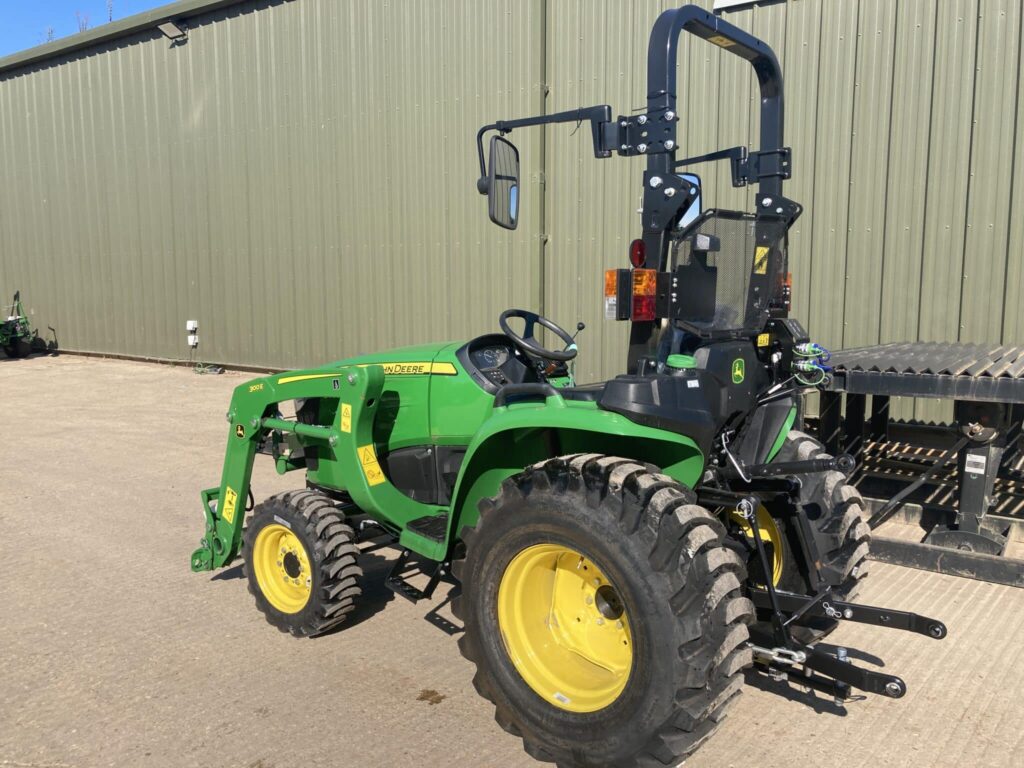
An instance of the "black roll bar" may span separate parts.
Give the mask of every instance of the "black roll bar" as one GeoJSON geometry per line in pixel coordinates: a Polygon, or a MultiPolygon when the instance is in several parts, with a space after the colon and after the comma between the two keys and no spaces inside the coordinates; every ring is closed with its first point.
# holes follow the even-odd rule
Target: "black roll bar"
{"type": "MultiPolygon", "coordinates": [[[[741,29],[693,5],[688,5],[661,14],[653,27],[648,46],[648,113],[666,110],[676,111],[678,42],[681,31],[685,31],[718,46],[750,63],[755,71],[761,91],[760,148],[763,153],[783,148],[784,109],[782,73],[777,58],[771,48],[764,42],[741,29]]],[[[781,195],[782,176],[760,178],[760,194],[781,195]]],[[[649,167],[661,158],[653,154],[649,159],[649,167]]],[[[660,163],[659,170],[666,164],[660,163]]]]}

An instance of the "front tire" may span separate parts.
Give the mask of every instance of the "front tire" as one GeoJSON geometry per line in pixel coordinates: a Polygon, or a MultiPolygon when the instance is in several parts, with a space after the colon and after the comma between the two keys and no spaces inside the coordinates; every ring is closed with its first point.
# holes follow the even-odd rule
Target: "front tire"
{"type": "Polygon", "coordinates": [[[746,571],[736,553],[722,544],[726,529],[682,485],[631,460],[590,454],[547,460],[505,481],[497,497],[481,502],[478,526],[462,530],[466,556],[453,567],[463,589],[453,608],[466,627],[459,649],[478,668],[473,682],[478,692],[494,704],[497,723],[523,739],[526,750],[537,759],[565,766],[609,766],[674,765],[714,733],[743,684],[742,670],[751,663],[747,626],[754,616],[751,602],[741,594],[746,571]]]}
{"type": "Polygon", "coordinates": [[[352,611],[361,592],[360,582],[362,571],[357,561],[359,551],[355,541],[355,533],[329,499],[318,493],[306,490],[289,492],[273,496],[256,506],[243,540],[243,568],[258,608],[272,625],[295,636],[308,637],[319,635],[341,624],[352,611]]]}

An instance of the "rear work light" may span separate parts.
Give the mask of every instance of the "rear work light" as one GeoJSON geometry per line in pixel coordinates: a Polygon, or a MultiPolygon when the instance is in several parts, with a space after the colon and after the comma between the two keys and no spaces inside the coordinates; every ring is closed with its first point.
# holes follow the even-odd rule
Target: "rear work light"
{"type": "Polygon", "coordinates": [[[650,269],[634,269],[632,276],[632,320],[637,321],[652,321],[656,319],[657,271],[650,269]]]}

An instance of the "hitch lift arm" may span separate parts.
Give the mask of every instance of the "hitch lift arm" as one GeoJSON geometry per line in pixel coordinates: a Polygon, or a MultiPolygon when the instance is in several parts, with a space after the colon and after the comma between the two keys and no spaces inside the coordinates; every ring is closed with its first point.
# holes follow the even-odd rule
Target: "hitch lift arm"
{"type": "MultiPolygon", "coordinates": [[[[758,608],[771,610],[773,638],[778,648],[753,647],[755,660],[777,678],[784,680],[789,669],[802,665],[805,673],[797,683],[835,696],[837,700],[847,699],[850,687],[899,699],[906,694],[907,686],[901,678],[856,666],[849,662],[844,651],[834,656],[816,647],[797,642],[790,633],[789,626],[796,618],[807,615],[851,621],[912,631],[937,640],[947,637],[947,629],[942,622],[912,613],[896,611],[828,599],[832,588],[826,587],[813,598],[776,590],[769,578],[765,587],[751,590],[751,599],[758,608]]],[[[736,510],[750,522],[756,550],[764,573],[771,573],[767,553],[756,522],[757,497],[747,497],[737,504],[736,510]]]]}

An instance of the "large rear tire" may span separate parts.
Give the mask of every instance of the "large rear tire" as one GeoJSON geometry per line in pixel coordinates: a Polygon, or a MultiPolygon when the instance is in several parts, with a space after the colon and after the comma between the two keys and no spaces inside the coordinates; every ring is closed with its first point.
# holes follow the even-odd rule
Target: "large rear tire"
{"type": "Polygon", "coordinates": [[[243,567],[258,608],[274,627],[297,636],[317,636],[341,624],[352,611],[361,592],[362,571],[357,561],[359,552],[353,529],[345,523],[344,517],[324,495],[311,491],[293,491],[273,496],[256,506],[243,540],[243,567]]]}
{"type": "Polygon", "coordinates": [[[478,668],[473,682],[478,692],[495,705],[495,719],[505,730],[522,737],[527,752],[537,759],[565,766],[614,767],[676,765],[713,733],[740,692],[743,670],[751,663],[747,626],[754,616],[751,602],[741,593],[746,571],[737,553],[723,545],[724,525],[695,502],[694,494],[671,479],[631,460],[590,454],[549,459],[505,481],[496,497],[481,502],[478,525],[462,530],[466,557],[453,565],[463,589],[452,608],[466,626],[458,647],[478,668]]]}

